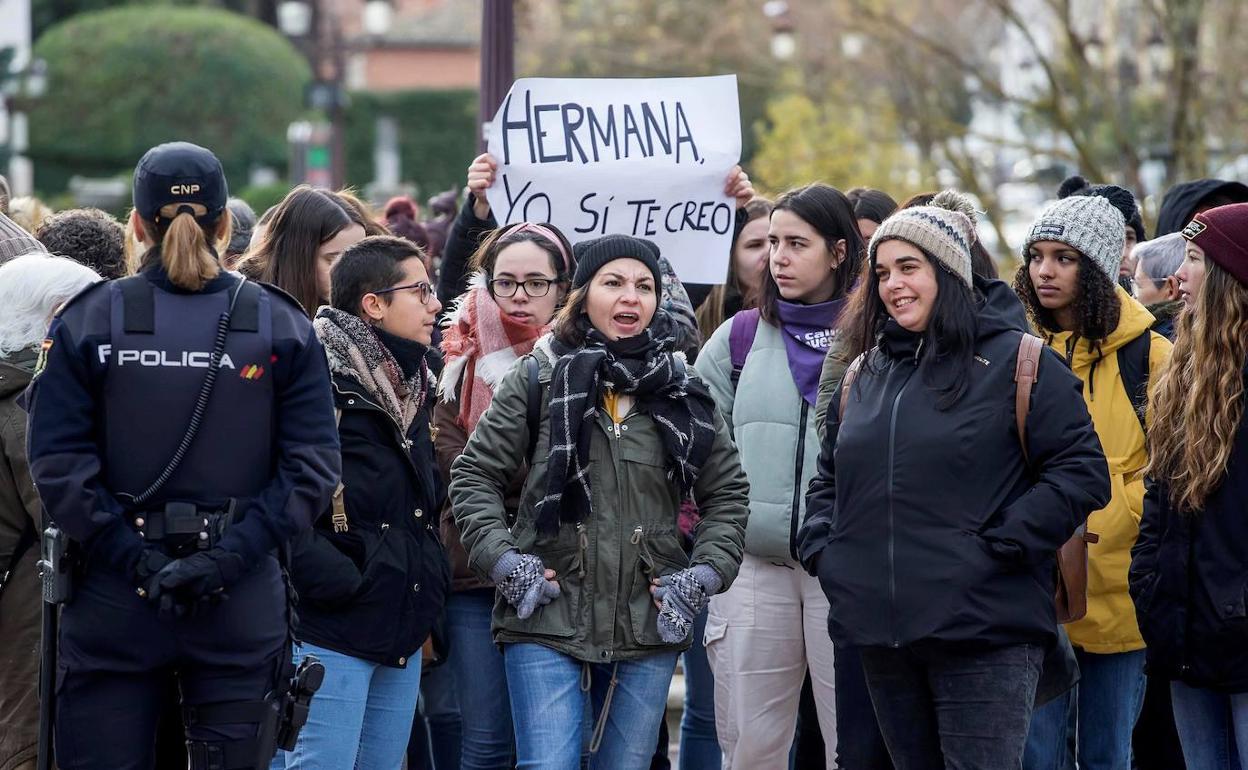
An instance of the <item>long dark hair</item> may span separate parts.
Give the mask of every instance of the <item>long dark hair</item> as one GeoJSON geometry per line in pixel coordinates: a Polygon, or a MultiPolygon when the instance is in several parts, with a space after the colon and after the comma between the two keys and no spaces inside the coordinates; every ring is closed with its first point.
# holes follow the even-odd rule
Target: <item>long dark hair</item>
{"type": "Polygon", "coordinates": [[[311,317],[326,298],[318,295],[316,261],[320,246],[354,223],[340,203],[328,194],[306,185],[300,185],[292,190],[276,208],[259,245],[238,265],[238,269],[249,277],[274,284],[294,297],[311,317]]]}
{"type": "MultiPolygon", "coordinates": [[[[833,299],[844,297],[849,289],[862,264],[865,250],[852,205],[845,195],[835,188],[822,183],[816,183],[784,193],[773,205],[772,216],[778,211],[789,211],[811,226],[825,239],[827,247],[830,251],[838,240],[846,240],[846,258],[832,271],[835,277],[833,299]]],[[[780,292],[769,268],[763,273],[759,301],[760,317],[771,325],[779,325],[778,306],[780,292]]]]}
{"type": "MultiPolygon", "coordinates": [[[[1089,348],[1099,353],[1100,345],[1116,328],[1120,319],[1121,306],[1116,291],[1116,286],[1087,256],[1080,253],[1077,277],[1075,302],[1075,315],[1078,320],[1078,326],[1073,331],[1071,353],[1080,338],[1087,339],[1089,348]]],[[[1013,286],[1034,325],[1050,340],[1058,333],[1064,331],[1056,321],[1053,312],[1043,307],[1030,277],[1029,268],[1031,260],[1029,255],[1015,274],[1013,286]]]]}
{"type": "Polygon", "coordinates": [[[857,187],[846,192],[846,196],[852,205],[856,219],[866,219],[881,224],[898,209],[898,205],[894,199],[885,192],[871,188],[857,187]]]}
{"type": "MultiPolygon", "coordinates": [[[[916,245],[912,244],[932,266],[936,277],[937,295],[922,341],[923,352],[920,358],[919,371],[924,385],[938,394],[937,408],[944,411],[957,403],[969,388],[969,374],[974,358],[974,346],[978,331],[978,305],[983,301],[977,291],[969,287],[959,278],[941,266],[934,256],[916,245]]],[[[890,318],[885,304],[879,295],[879,279],[873,269],[866,269],[855,298],[861,301],[861,312],[856,315],[860,327],[854,337],[874,341],[890,318]]],[[[872,361],[869,355],[864,361],[863,370],[873,371],[872,361]]]]}

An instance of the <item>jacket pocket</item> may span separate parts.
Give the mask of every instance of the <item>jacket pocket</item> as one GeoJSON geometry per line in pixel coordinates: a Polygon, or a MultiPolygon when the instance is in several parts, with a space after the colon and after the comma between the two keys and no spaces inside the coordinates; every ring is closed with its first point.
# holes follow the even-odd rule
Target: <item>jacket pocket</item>
{"type": "Polygon", "coordinates": [[[582,587],[583,583],[577,576],[578,547],[551,549],[538,546],[522,552],[533,553],[541,558],[546,568],[555,570],[560,589],[560,595],[547,604],[538,606],[532,615],[525,619],[520,619],[515,608],[504,600],[496,603],[494,614],[494,623],[496,627],[509,632],[529,636],[542,636],[556,638],[569,638],[577,633],[582,587]]]}
{"type": "Polygon", "coordinates": [[[636,525],[629,542],[638,548],[638,556],[633,572],[633,582],[628,598],[630,621],[634,639],[639,646],[668,646],[659,636],[657,624],[658,612],[650,588],[652,579],[675,573],[688,567],[689,562],[673,527],[636,525]]]}

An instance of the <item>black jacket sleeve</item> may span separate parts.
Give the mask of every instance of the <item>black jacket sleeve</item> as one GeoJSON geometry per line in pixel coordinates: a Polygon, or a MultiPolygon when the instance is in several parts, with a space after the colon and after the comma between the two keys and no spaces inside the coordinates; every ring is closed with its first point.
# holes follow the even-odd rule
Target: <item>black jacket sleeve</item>
{"type": "Polygon", "coordinates": [[[442,260],[439,270],[437,292],[440,303],[445,307],[449,307],[451,302],[466,291],[469,277],[468,264],[477,247],[489,232],[498,226],[492,213],[485,219],[477,218],[473,209],[473,196],[469,194],[451,227],[442,254],[442,260]]]}
{"type": "Polygon", "coordinates": [[[96,296],[83,296],[72,309],[72,325],[63,317],[54,318],[44,345],[45,361],[28,390],[28,453],[32,475],[48,517],[72,539],[86,547],[87,559],[125,570],[133,564],[142,550],[143,540],[122,521],[123,505],[104,487],[102,461],[97,436],[98,380],[92,358],[93,323],[106,319],[108,294],[106,288],[96,287],[96,296]]]}
{"type": "Polygon", "coordinates": [[[798,557],[803,567],[812,575],[816,574],[819,555],[831,535],[831,527],[834,519],[836,503],[836,483],[834,457],[840,422],[840,387],[833,390],[827,409],[821,441],[821,447],[815,473],[808,487],[806,501],[806,518],[797,536],[798,557]]]}
{"type": "Polygon", "coordinates": [[[1131,560],[1129,572],[1129,584],[1133,593],[1151,575],[1157,570],[1157,554],[1160,543],[1162,521],[1167,505],[1165,497],[1167,491],[1164,485],[1151,478],[1146,478],[1143,511],[1137,539],[1131,551],[1131,560]]]}
{"type": "Polygon", "coordinates": [[[1032,487],[1002,510],[997,523],[980,533],[995,553],[1006,559],[1019,559],[1029,564],[1038,564],[1069,539],[1090,514],[1108,504],[1112,495],[1107,462],[1082,395],[1082,384],[1052,349],[1046,347],[1043,352],[1026,423],[1026,444],[1031,467],[1035,469],[1036,479],[1032,487]]]}

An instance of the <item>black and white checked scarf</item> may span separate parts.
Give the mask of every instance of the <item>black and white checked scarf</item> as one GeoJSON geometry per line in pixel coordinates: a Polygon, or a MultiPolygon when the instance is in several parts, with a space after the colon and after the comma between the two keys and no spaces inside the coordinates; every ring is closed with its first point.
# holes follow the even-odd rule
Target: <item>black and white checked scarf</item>
{"type": "Polygon", "coordinates": [[[714,442],[714,402],[703,384],[689,378],[684,361],[673,352],[676,340],[668,313],[658,309],[650,326],[638,336],[612,342],[582,319],[586,329],[584,346],[569,349],[555,341],[552,347],[556,355],[549,396],[550,444],[546,493],[535,509],[538,532],[554,535],[562,522],[581,522],[590,511],[592,498],[588,470],[591,438],[604,387],[635,397],[637,408],[655,421],[663,441],[670,476],[679,484],[682,496],[689,495],[714,442]]]}

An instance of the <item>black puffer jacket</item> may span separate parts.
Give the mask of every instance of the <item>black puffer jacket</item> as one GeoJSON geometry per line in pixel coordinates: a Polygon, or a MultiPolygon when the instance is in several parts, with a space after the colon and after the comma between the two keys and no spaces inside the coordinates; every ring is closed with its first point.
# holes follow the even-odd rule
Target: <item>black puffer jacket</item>
{"type": "Polygon", "coordinates": [[[348,526],[346,532],[335,532],[331,507],[315,522],[313,531],[295,542],[291,575],[299,598],[297,639],[388,666],[404,667],[426,640],[443,606],[449,587],[450,569],[436,526],[444,495],[437,472],[430,433],[429,398],[404,437],[393,417],[372,401],[356,381],[338,374],[333,380],[335,407],[341,411],[339,430],[342,448],[342,483],[348,526]]]}
{"type": "Polygon", "coordinates": [[[1027,470],[1015,425],[1015,367],[1023,320],[1020,304],[1004,282],[975,280],[986,296],[978,318],[979,330],[967,393],[946,412],[935,408],[936,394],[924,386],[916,361],[922,356],[918,338],[890,321],[869,366],[864,366],[851,390],[843,424],[839,418],[839,392],[829,407],[818,472],[809,489],[807,522],[798,536],[802,565],[818,577],[830,600],[829,629],[834,642],[845,645],[898,647],[925,640],[1003,644],[1025,642],[1046,643],[1055,638],[1054,552],[1090,514],[1111,499],[1108,468],[1082,396],[1082,385],[1052,350],[1044,349],[1027,422],[1027,444],[1036,479],[1027,470]]]}
{"type": "Polygon", "coordinates": [[[1167,485],[1150,480],[1147,484],[1139,538],[1133,550],[1129,580],[1140,629],[1147,645],[1147,666],[1151,673],[1198,687],[1234,693],[1248,692],[1248,515],[1248,419],[1243,419],[1238,427],[1224,482],[1207,500],[1203,512],[1184,514],[1171,507],[1167,485]]]}

